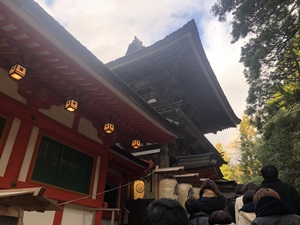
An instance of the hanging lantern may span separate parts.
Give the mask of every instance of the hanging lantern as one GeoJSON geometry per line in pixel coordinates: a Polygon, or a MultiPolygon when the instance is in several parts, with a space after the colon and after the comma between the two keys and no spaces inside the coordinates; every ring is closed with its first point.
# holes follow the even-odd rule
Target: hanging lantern
{"type": "Polygon", "coordinates": [[[144,196],[144,187],[145,185],[143,180],[136,180],[134,183],[134,199],[142,199],[144,196]]]}
{"type": "Polygon", "coordinates": [[[27,71],[26,67],[20,64],[16,64],[12,66],[8,74],[10,77],[16,80],[19,80],[26,76],[26,69],[27,71]]]}
{"type": "Polygon", "coordinates": [[[78,107],[78,102],[75,100],[71,98],[72,99],[67,100],[65,105],[65,109],[70,112],[74,112],[78,107]]]}
{"type": "Polygon", "coordinates": [[[114,124],[110,123],[106,123],[105,125],[104,123],[104,131],[109,134],[113,133],[114,131],[114,124]]]}
{"type": "Polygon", "coordinates": [[[137,139],[133,140],[132,141],[132,147],[136,149],[140,147],[141,145],[140,141],[137,139]]]}

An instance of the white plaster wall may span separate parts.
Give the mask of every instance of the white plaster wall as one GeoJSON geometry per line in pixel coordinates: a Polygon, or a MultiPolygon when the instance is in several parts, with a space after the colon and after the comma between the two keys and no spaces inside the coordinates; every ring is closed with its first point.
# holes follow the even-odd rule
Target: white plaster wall
{"type": "Polygon", "coordinates": [[[92,195],[93,193],[92,198],[92,199],[96,199],[97,191],[98,184],[100,171],[101,157],[98,156],[97,158],[95,172],[93,186],[92,195]]]}
{"type": "Polygon", "coordinates": [[[71,205],[65,205],[61,225],[92,225],[93,223],[93,211],[87,209],[87,208],[76,205],[69,204],[71,205]]]}
{"type": "Polygon", "coordinates": [[[52,225],[53,223],[55,212],[56,211],[47,211],[43,213],[37,212],[24,212],[23,224],[26,225],[52,225]]]}
{"type": "Polygon", "coordinates": [[[39,132],[39,128],[34,126],[31,133],[29,141],[24,158],[19,175],[18,180],[21,181],[25,182],[27,177],[31,161],[33,156],[34,150],[39,132]]]}
{"type": "Polygon", "coordinates": [[[48,110],[43,109],[39,109],[39,113],[40,112],[49,117],[53,119],[70,128],[72,128],[75,116],[75,114],[67,111],[68,110],[65,110],[63,105],[59,106],[52,105],[50,109],[48,110]]]}
{"type": "MultiPolygon", "coordinates": [[[[98,138],[98,132],[97,130],[90,121],[85,118],[81,117],[79,123],[78,132],[87,137],[99,143],[103,144],[103,141],[98,138]]],[[[103,129],[100,127],[99,125],[99,129],[103,129]]]]}

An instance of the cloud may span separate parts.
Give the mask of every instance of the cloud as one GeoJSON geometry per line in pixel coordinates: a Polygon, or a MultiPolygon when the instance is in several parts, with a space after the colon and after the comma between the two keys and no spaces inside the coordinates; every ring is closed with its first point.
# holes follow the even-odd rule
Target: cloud
{"type": "Polygon", "coordinates": [[[161,1],[131,0],[122,1],[118,0],[71,0],[52,0],[52,4],[48,6],[45,0],[35,0],[40,4],[60,23],[84,45],[94,53],[101,61],[106,62],[117,58],[124,55],[128,45],[136,35],[142,41],[146,47],[161,39],[170,33],[176,30],[192,19],[197,18],[205,18],[209,11],[211,4],[210,0],[201,1],[195,0],[159,0],[161,1]]]}
{"type": "MultiPolygon", "coordinates": [[[[223,90],[236,114],[240,117],[245,108],[245,103],[248,87],[242,73],[243,68],[239,61],[241,43],[230,44],[230,29],[229,22],[225,23],[220,23],[209,11],[215,0],[170,0],[149,1],[143,0],[72,0],[36,0],[41,6],[61,24],[78,40],[98,57],[101,61],[105,63],[125,55],[128,46],[136,35],[142,41],[144,46],[148,46],[159,40],[163,39],[167,35],[177,30],[190,20],[195,19],[206,54],[223,90]]],[[[225,146],[229,144],[232,138],[236,136],[236,129],[228,129],[215,135],[207,135],[214,145],[219,140],[225,146]]]]}

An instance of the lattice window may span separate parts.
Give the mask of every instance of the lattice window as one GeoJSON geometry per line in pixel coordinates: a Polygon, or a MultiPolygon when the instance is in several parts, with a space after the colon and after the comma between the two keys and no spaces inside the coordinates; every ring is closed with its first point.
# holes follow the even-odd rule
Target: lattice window
{"type": "Polygon", "coordinates": [[[37,181],[48,184],[82,193],[89,194],[90,190],[91,181],[93,165],[93,157],[90,156],[62,144],[47,137],[43,136],[40,144],[34,168],[31,179],[37,181]]]}

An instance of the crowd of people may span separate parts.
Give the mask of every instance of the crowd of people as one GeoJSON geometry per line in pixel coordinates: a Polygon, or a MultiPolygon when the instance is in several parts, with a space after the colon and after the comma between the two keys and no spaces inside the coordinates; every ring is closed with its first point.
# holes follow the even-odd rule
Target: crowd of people
{"type": "Polygon", "coordinates": [[[218,225],[222,224],[251,225],[300,225],[300,196],[296,189],[288,184],[281,181],[278,177],[278,169],[273,165],[269,164],[262,167],[261,172],[263,179],[262,183],[258,186],[251,182],[244,185],[240,184],[236,186],[235,193],[231,198],[227,199],[220,191],[214,180],[205,180],[202,184],[199,194],[199,198],[190,197],[186,200],[184,208],[177,200],[163,198],[152,202],[147,208],[144,218],[143,225],[218,225]]]}

